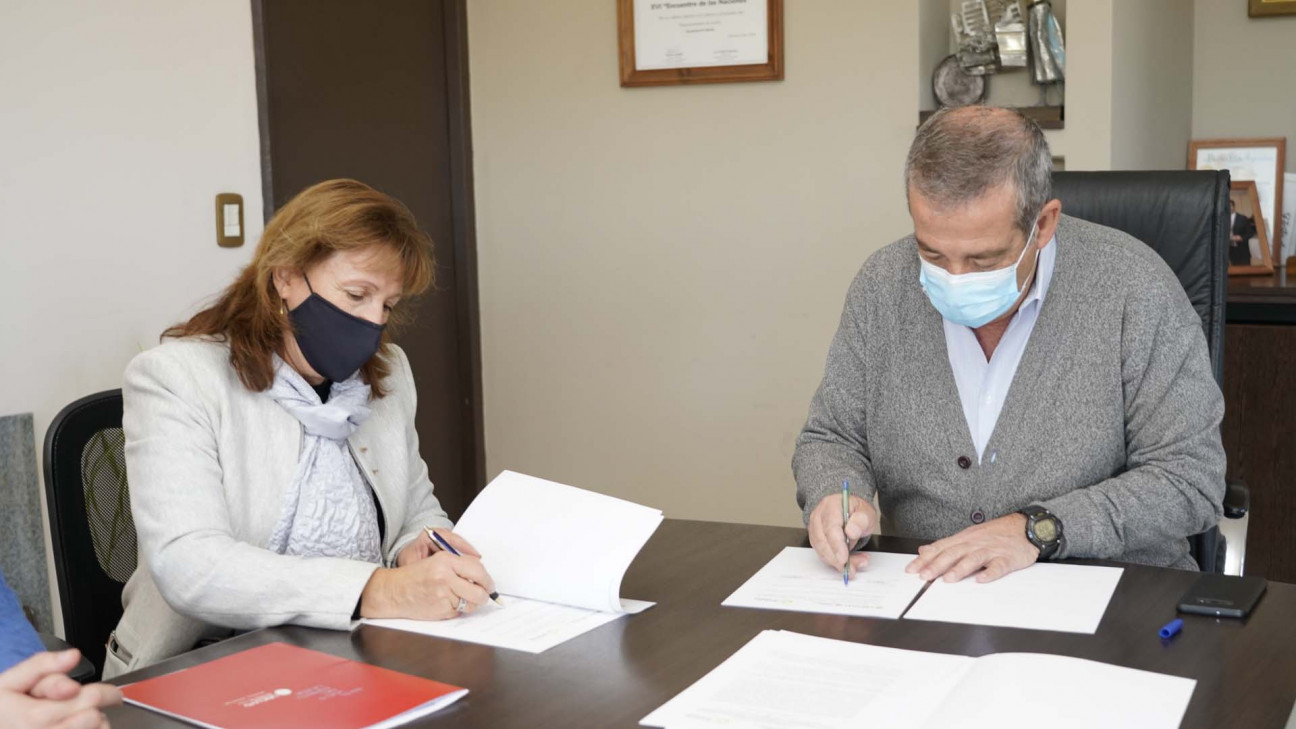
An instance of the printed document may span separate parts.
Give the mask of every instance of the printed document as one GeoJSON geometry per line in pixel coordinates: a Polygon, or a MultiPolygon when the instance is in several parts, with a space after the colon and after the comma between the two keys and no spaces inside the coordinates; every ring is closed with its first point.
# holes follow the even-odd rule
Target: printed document
{"type": "Polygon", "coordinates": [[[670,729],[842,729],[866,726],[872,729],[933,729],[957,726],[966,729],[997,729],[1045,717],[1050,728],[1176,729],[1181,721],[1195,687],[1194,680],[1074,658],[1040,654],[992,654],[979,658],[887,648],[779,631],[764,631],[709,673],[642,720],[640,725],[670,729]]]}
{"type": "Polygon", "coordinates": [[[786,547],[723,602],[724,606],[771,609],[868,617],[899,618],[926,583],[915,574],[908,574],[903,569],[914,559],[914,555],[870,552],[868,565],[851,578],[848,585],[843,583],[841,572],[823,563],[812,548],[786,547]]]}
{"type": "Polygon", "coordinates": [[[653,603],[620,599],[620,585],[626,570],[663,519],[661,511],[616,498],[505,470],[475,498],[454,529],[481,553],[484,566],[492,576],[505,607],[483,606],[471,615],[445,621],[366,619],[364,623],[502,647],[539,652],[626,614],[641,611],[653,603]]]}

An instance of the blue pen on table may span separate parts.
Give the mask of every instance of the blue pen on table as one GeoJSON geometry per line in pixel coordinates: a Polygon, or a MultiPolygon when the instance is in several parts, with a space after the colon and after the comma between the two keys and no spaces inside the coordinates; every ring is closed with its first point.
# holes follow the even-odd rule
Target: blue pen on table
{"type": "MultiPolygon", "coordinates": [[[[430,527],[424,527],[426,534],[443,549],[456,556],[462,556],[452,545],[439,534],[430,527]]],[[[505,607],[496,591],[489,594],[489,598],[500,607],[505,607]]]]}
{"type": "Polygon", "coordinates": [[[1168,623],[1159,630],[1159,637],[1163,639],[1171,639],[1181,631],[1183,624],[1183,620],[1176,618],[1168,623]]]}
{"type": "Polygon", "coordinates": [[[846,543],[847,551],[848,555],[847,560],[843,567],[843,584],[848,586],[849,580],[849,564],[850,538],[846,536],[845,529],[850,517],[849,504],[849,481],[844,479],[842,489],[842,505],[843,533],[846,543]]]}

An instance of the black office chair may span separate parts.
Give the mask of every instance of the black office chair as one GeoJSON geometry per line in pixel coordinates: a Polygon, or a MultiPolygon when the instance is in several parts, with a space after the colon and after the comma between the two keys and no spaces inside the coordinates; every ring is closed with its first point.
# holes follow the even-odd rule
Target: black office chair
{"type": "MultiPolygon", "coordinates": [[[[1177,275],[1203,323],[1212,369],[1217,383],[1222,383],[1227,268],[1230,174],[1226,171],[1120,171],[1116,172],[1059,172],[1053,175],[1053,195],[1062,201],[1062,213],[1123,231],[1151,246],[1177,275]]],[[[1190,548],[1202,571],[1223,572],[1227,549],[1245,550],[1245,530],[1240,544],[1229,545],[1216,526],[1190,538],[1190,548]]],[[[1249,507],[1249,494],[1243,483],[1229,482],[1223,506],[1226,519],[1244,519],[1249,507]]]]}
{"type": "Polygon", "coordinates": [[[54,418],[46,434],[44,449],[44,474],[54,559],[67,641],[93,663],[95,676],[102,674],[106,641],[122,615],[121,596],[123,587],[137,565],[137,541],[131,513],[125,461],[121,390],[113,390],[90,395],[67,406],[54,418]]]}

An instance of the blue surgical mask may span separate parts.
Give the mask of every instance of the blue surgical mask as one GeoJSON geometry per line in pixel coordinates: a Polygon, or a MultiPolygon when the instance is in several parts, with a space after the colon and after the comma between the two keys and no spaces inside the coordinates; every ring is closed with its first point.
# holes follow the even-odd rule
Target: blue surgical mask
{"type": "Polygon", "coordinates": [[[1021,293],[1017,283],[1018,271],[1027,251],[1034,249],[1038,258],[1038,250],[1034,245],[1038,219],[1017,261],[1011,266],[996,270],[955,275],[920,258],[921,269],[919,282],[932,304],[944,318],[954,323],[975,329],[999,318],[1017,302],[1021,293]]]}

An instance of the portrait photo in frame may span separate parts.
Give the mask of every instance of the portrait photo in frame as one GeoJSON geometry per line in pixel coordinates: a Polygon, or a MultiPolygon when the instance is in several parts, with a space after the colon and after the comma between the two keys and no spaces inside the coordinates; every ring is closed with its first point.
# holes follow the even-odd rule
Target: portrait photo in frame
{"type": "Polygon", "coordinates": [[[1260,203],[1259,209],[1265,222],[1265,233],[1268,241],[1281,241],[1281,213],[1283,209],[1283,169],[1286,150],[1286,138],[1192,140],[1189,144],[1188,168],[1192,170],[1229,170],[1232,182],[1251,181],[1255,183],[1260,203]]]}
{"type": "Polygon", "coordinates": [[[1230,193],[1230,216],[1227,224],[1230,238],[1228,275],[1268,275],[1274,273],[1274,263],[1256,185],[1254,181],[1232,181],[1230,193]]]}

